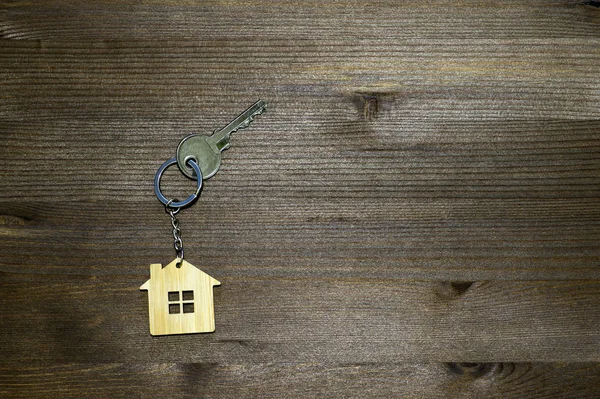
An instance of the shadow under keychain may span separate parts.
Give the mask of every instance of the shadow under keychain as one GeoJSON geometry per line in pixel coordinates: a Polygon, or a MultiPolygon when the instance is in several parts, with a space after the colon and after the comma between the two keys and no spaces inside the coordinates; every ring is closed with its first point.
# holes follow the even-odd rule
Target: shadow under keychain
{"type": "Polygon", "coordinates": [[[184,260],[184,251],[180,233],[179,221],[176,216],[182,209],[191,206],[198,198],[202,188],[202,181],[211,177],[218,171],[221,161],[221,152],[229,147],[230,134],[240,129],[248,127],[254,117],[264,112],[267,106],[266,102],[259,100],[227,125],[210,136],[195,134],[185,137],[177,147],[176,157],[168,160],[157,171],[154,181],[154,192],[171,218],[176,258],[164,268],[159,264],[150,264],[150,278],[139,289],[148,291],[150,331],[151,335],[164,335],[213,332],[215,328],[213,293],[213,286],[219,286],[220,282],[184,260]],[[167,199],[160,190],[161,177],[167,168],[176,164],[186,177],[197,181],[196,191],[185,200],[167,199]]]}

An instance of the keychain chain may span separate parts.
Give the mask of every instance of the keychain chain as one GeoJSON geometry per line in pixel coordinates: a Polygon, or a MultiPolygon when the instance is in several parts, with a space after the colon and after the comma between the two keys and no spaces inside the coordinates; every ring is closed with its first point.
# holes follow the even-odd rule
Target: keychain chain
{"type": "MultiPolygon", "coordinates": [[[[262,114],[266,109],[268,103],[259,100],[223,128],[214,132],[210,137],[199,134],[192,134],[184,138],[177,147],[176,157],[168,160],[159,167],[154,179],[154,190],[158,199],[165,207],[165,212],[170,215],[173,229],[174,248],[179,259],[183,260],[184,254],[183,245],[180,234],[179,222],[176,216],[180,210],[193,204],[199,197],[202,187],[202,181],[211,177],[218,171],[221,161],[221,152],[230,146],[229,142],[231,133],[249,126],[256,116],[262,114]],[[160,189],[160,181],[163,174],[168,167],[177,164],[181,172],[190,179],[195,179],[197,183],[195,192],[183,201],[165,198],[160,189]]],[[[178,267],[182,264],[180,260],[178,267]]]]}
{"type": "Polygon", "coordinates": [[[172,202],[178,200],[170,200],[165,206],[165,212],[170,215],[171,219],[171,224],[173,229],[172,233],[174,241],[174,248],[176,252],[177,257],[183,260],[184,256],[184,252],[183,243],[181,237],[180,223],[176,216],[182,208],[174,207],[170,206],[172,202]]]}
{"type": "Polygon", "coordinates": [[[165,212],[170,216],[172,229],[173,245],[177,258],[164,267],[159,263],[150,264],[150,278],[139,289],[148,291],[150,331],[152,336],[179,334],[215,332],[213,293],[213,287],[221,285],[219,281],[183,259],[184,251],[179,220],[177,216],[181,210],[193,205],[200,195],[204,179],[208,179],[217,172],[221,163],[221,152],[230,146],[229,140],[232,132],[248,127],[255,117],[265,111],[267,105],[265,101],[259,100],[227,125],[210,136],[199,134],[192,134],[184,138],[177,147],[176,156],[163,163],[156,172],[154,179],[154,191],[158,199],[165,207],[165,212]],[[184,175],[196,181],[196,187],[193,193],[183,200],[169,199],[161,192],[160,183],[165,169],[176,164],[184,175]]]}

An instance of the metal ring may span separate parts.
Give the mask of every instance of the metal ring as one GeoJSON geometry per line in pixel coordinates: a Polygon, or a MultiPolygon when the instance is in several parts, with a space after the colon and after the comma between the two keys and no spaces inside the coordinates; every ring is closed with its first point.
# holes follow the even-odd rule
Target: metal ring
{"type": "Polygon", "coordinates": [[[202,182],[203,180],[201,171],[197,163],[192,160],[188,161],[189,165],[193,168],[196,174],[197,182],[197,188],[195,192],[183,201],[175,202],[166,198],[160,190],[160,181],[162,176],[166,169],[172,165],[177,164],[177,158],[171,158],[160,166],[155,176],[154,183],[154,191],[159,201],[168,207],[175,208],[182,208],[187,206],[194,202],[199,196],[202,186],[202,182]]]}
{"type": "Polygon", "coordinates": [[[171,207],[171,205],[174,201],[176,202],[180,200],[174,198],[174,199],[169,200],[165,205],[165,212],[173,217],[178,214],[181,210],[181,208],[177,208],[171,207]]]}

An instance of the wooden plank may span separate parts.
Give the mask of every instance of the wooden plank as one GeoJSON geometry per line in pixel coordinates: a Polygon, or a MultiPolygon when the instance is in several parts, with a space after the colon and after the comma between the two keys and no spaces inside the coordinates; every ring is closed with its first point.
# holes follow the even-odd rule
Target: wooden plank
{"type": "MultiPolygon", "coordinates": [[[[600,9],[596,1],[542,0],[497,2],[472,0],[439,3],[341,0],[273,1],[267,5],[243,0],[42,1],[5,3],[0,6],[0,188],[0,310],[4,328],[0,329],[0,397],[266,397],[591,398],[600,396],[600,268],[600,81],[600,9]],[[221,172],[207,183],[199,205],[181,214],[187,258],[224,283],[215,293],[217,331],[213,334],[151,338],[148,332],[148,298],[137,289],[148,277],[148,264],[172,259],[168,218],[152,194],[152,176],[186,133],[212,131],[260,97],[270,102],[270,111],[245,132],[235,135],[221,172]]],[[[165,177],[165,192],[181,197],[192,186],[171,169],[165,177]]]]}
{"type": "MultiPolygon", "coordinates": [[[[231,186],[210,186],[197,207],[183,212],[180,217],[188,260],[202,267],[207,264],[223,276],[234,278],[241,276],[288,277],[302,276],[356,278],[425,278],[458,280],[505,279],[570,279],[598,277],[598,201],[593,199],[545,200],[458,200],[454,199],[414,200],[372,199],[363,212],[355,212],[362,200],[349,198],[336,200],[302,199],[300,194],[282,194],[261,202],[259,194],[231,193],[231,186]]],[[[167,261],[174,255],[168,217],[147,186],[147,199],[137,204],[123,204],[108,197],[96,203],[66,201],[55,205],[36,203],[24,206],[13,203],[2,208],[1,270],[35,273],[102,275],[121,274],[126,270],[139,276],[146,276],[149,263],[167,261]]]]}
{"type": "Polygon", "coordinates": [[[293,278],[235,277],[221,278],[220,271],[207,266],[202,268],[223,282],[215,294],[216,332],[211,334],[153,337],[149,334],[147,295],[137,289],[149,276],[65,276],[0,273],[0,287],[3,293],[0,303],[3,324],[11,327],[0,330],[0,357],[5,364],[32,364],[38,362],[221,362],[247,364],[278,362],[390,363],[409,361],[479,362],[568,361],[600,361],[600,281],[532,281],[446,282],[388,279],[317,279],[312,276],[293,278]]]}
{"type": "Polygon", "coordinates": [[[58,393],[63,398],[99,397],[121,398],[142,397],[185,398],[198,397],[225,398],[304,398],[311,397],[334,398],[387,398],[392,397],[445,399],[453,396],[468,399],[492,398],[539,399],[551,397],[569,398],[591,398],[600,395],[600,365],[585,363],[566,364],[546,363],[485,363],[481,364],[393,363],[386,364],[356,363],[341,364],[308,362],[304,363],[228,364],[206,363],[74,364],[28,367],[0,367],[0,395],[13,398],[55,398],[58,393]]]}
{"type": "MultiPolygon", "coordinates": [[[[599,279],[597,260],[600,255],[600,121],[597,70],[600,45],[595,39],[341,41],[329,40],[223,40],[216,41],[140,42],[63,43],[4,41],[0,63],[6,76],[0,118],[2,158],[10,168],[2,168],[0,200],[3,218],[0,267],[6,271],[16,266],[37,273],[78,273],[119,274],[123,264],[133,265],[141,276],[149,263],[169,260],[168,221],[152,192],[152,177],[159,164],[172,155],[179,140],[190,132],[210,132],[266,92],[272,108],[247,131],[234,134],[232,148],[225,153],[222,171],[207,183],[198,206],[182,214],[184,240],[195,257],[232,277],[238,275],[448,279],[453,280],[513,279],[599,279]]],[[[172,170],[165,178],[167,193],[183,195],[192,187],[172,170]]]]}
{"type": "Polygon", "coordinates": [[[4,41],[1,62],[9,80],[3,95],[8,102],[2,108],[6,122],[22,121],[34,113],[39,120],[86,121],[94,120],[123,121],[186,121],[192,115],[213,123],[237,114],[241,103],[253,102],[260,95],[267,95],[273,113],[287,119],[280,132],[296,126],[300,116],[304,122],[337,122],[339,128],[348,129],[343,123],[371,122],[370,130],[378,131],[380,124],[391,128],[407,121],[466,120],[480,123],[485,120],[598,119],[599,87],[596,68],[600,60],[600,39],[525,39],[503,40],[474,39],[352,40],[321,39],[301,40],[221,40],[210,41],[99,42],[92,50],[86,42],[65,43],[4,41]]]}
{"type": "Polygon", "coordinates": [[[104,0],[82,2],[78,0],[58,0],[56,1],[14,2],[3,4],[4,12],[0,29],[3,37],[18,39],[91,39],[156,37],[161,38],[198,38],[275,37],[304,38],[308,37],[406,38],[487,38],[493,39],[533,37],[597,37],[600,32],[600,20],[597,2],[584,0],[521,1],[513,0],[503,2],[474,0],[433,4],[415,0],[398,2],[376,0],[366,3],[355,0],[331,1],[305,1],[277,0],[264,4],[255,1],[239,0],[225,1],[217,0],[197,2],[186,0],[171,0],[121,1],[117,4],[104,0]]]}

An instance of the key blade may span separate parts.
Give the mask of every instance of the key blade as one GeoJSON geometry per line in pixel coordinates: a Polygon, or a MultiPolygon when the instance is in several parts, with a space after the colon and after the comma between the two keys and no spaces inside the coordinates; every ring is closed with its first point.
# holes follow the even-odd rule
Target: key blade
{"type": "Polygon", "coordinates": [[[255,117],[266,111],[267,104],[264,100],[259,100],[220,130],[214,132],[207,140],[210,140],[220,152],[230,147],[229,141],[231,133],[235,132],[240,129],[248,127],[255,117]]]}

